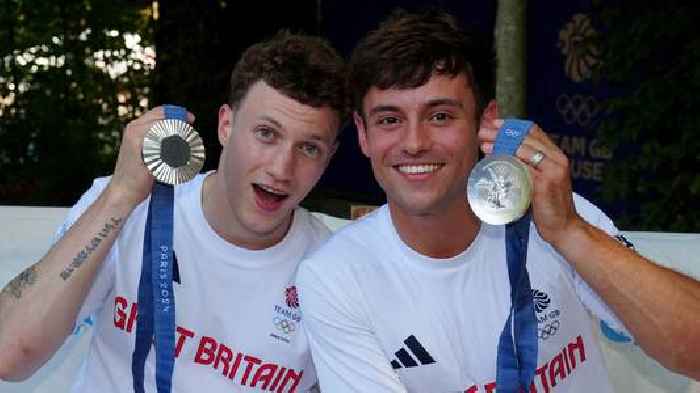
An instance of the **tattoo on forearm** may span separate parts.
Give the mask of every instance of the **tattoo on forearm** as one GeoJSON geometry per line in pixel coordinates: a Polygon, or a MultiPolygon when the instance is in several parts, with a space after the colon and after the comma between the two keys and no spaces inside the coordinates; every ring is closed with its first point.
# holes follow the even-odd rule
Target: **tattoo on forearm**
{"type": "Polygon", "coordinates": [[[75,269],[79,268],[99,245],[108,235],[120,226],[124,218],[116,218],[112,217],[109,222],[106,223],[104,227],[95,237],[91,239],[90,243],[74,257],[73,261],[59,274],[63,280],[67,280],[71,276],[75,269]]]}
{"type": "Polygon", "coordinates": [[[36,282],[37,274],[35,264],[25,270],[12,280],[7,285],[0,294],[0,296],[4,295],[9,294],[18,299],[21,298],[23,290],[32,285],[36,282]]]}

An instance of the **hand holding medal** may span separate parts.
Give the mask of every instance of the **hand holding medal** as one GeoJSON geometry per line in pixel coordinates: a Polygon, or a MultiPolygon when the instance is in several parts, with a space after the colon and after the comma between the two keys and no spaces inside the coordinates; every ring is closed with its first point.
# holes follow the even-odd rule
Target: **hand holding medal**
{"type": "MultiPolygon", "coordinates": [[[[580,220],[574,206],[569,164],[568,158],[537,124],[530,123],[529,132],[523,136],[520,144],[513,150],[511,159],[518,162],[529,174],[531,185],[532,217],[541,237],[549,243],[556,244],[558,237],[566,232],[572,225],[576,225],[580,220]]],[[[482,162],[495,155],[499,131],[508,124],[509,120],[483,120],[478,134],[481,145],[481,149],[488,156],[482,162]]],[[[484,210],[493,215],[508,216],[503,212],[507,210],[490,207],[484,210]]],[[[511,193],[517,194],[518,187],[511,185],[511,193]]],[[[475,204],[470,198],[470,203],[476,214],[475,204]]],[[[487,220],[480,216],[482,220],[488,223],[493,223],[487,220]]],[[[500,224],[507,223],[501,218],[500,224]]]]}
{"type": "MultiPolygon", "coordinates": [[[[494,225],[502,225],[515,221],[524,215],[530,205],[532,190],[532,182],[530,173],[523,163],[513,157],[532,126],[532,122],[520,120],[510,119],[504,122],[496,137],[492,154],[476,164],[469,177],[467,197],[473,211],[482,221],[494,225]]],[[[542,157],[538,156],[541,162],[542,157]]]]}
{"type": "Polygon", "coordinates": [[[165,119],[155,122],[144,136],[142,154],[144,163],[157,181],[172,185],[179,184],[189,181],[203,168],[205,153],[202,141],[197,132],[186,121],[187,116],[184,108],[170,105],[164,105],[165,119]]]}

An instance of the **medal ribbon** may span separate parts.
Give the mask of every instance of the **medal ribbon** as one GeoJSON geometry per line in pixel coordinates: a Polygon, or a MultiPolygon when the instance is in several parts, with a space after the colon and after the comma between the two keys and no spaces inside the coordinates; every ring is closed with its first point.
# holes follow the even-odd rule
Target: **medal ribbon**
{"type": "MultiPolygon", "coordinates": [[[[506,225],[506,234],[505,245],[509,279],[511,288],[511,306],[509,316],[501,333],[498,346],[496,387],[499,393],[510,393],[527,392],[533,380],[536,368],[538,347],[537,336],[537,324],[529,277],[526,267],[526,262],[530,223],[530,212],[516,221],[506,225]]],[[[520,145],[532,126],[532,122],[524,120],[507,119],[499,130],[492,154],[501,154],[514,155],[520,145]]]]}
{"type": "MultiPolygon", "coordinates": [[[[145,362],[155,337],[156,369],[156,384],[158,393],[171,393],[172,375],[174,366],[175,306],[172,282],[173,272],[173,218],[174,186],[155,181],[149,205],[144,238],[143,261],[138,290],[138,311],[135,346],[132,358],[132,367],[133,387],[135,393],[144,393],[144,372],[145,362]]],[[[165,104],[165,118],[187,121],[187,113],[184,108],[165,104]]]]}

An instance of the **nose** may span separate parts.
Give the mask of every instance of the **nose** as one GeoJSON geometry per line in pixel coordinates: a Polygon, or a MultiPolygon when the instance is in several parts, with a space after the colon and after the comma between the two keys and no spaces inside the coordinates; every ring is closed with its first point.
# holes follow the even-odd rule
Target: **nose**
{"type": "Polygon", "coordinates": [[[290,148],[288,149],[281,149],[274,152],[271,158],[271,162],[268,168],[268,173],[277,181],[283,182],[291,180],[294,167],[294,155],[290,148]]]}
{"type": "Polygon", "coordinates": [[[412,156],[419,155],[424,152],[430,150],[432,143],[431,137],[427,128],[423,123],[419,121],[417,122],[412,122],[405,128],[405,132],[403,136],[403,151],[407,154],[412,156]]]}

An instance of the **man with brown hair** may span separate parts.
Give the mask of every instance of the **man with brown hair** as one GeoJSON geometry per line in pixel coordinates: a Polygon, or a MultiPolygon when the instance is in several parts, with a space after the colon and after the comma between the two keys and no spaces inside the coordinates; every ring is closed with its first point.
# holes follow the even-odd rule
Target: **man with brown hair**
{"type": "Polygon", "coordinates": [[[450,15],[434,11],[417,14],[397,13],[360,41],[350,61],[349,79],[354,98],[354,118],[362,151],[370,160],[375,177],[386,193],[388,204],[341,230],[300,265],[297,281],[305,324],[322,390],[333,392],[520,392],[612,392],[588,312],[592,312],[617,330],[631,334],[643,349],[667,367],[700,379],[700,282],[654,264],[613,239],[618,230],[598,208],[572,192],[567,158],[535,124],[515,152],[533,178],[532,224],[525,240],[530,287],[511,302],[510,247],[504,246],[507,232],[503,225],[488,225],[480,221],[467,201],[467,180],[479,157],[479,149],[489,156],[503,121],[493,100],[492,53],[479,39],[465,33],[450,15]],[[512,315],[522,316],[510,307],[530,298],[531,335],[522,338],[512,315]],[[528,341],[536,351],[532,357],[510,349],[528,341]],[[514,368],[499,368],[513,351],[518,358],[514,368]],[[510,384],[496,386],[500,369],[510,384]]]}
{"type": "MultiPolygon", "coordinates": [[[[319,179],[336,149],[339,126],[347,111],[343,61],[326,42],[318,38],[281,32],[270,40],[253,46],[246,51],[232,72],[230,101],[219,108],[218,138],[223,148],[218,169],[175,187],[174,227],[175,363],[172,385],[175,392],[307,391],[316,381],[302,324],[293,279],[300,259],[328,236],[328,228],[298,205],[319,179]]],[[[113,176],[97,180],[70,212],[57,241],[44,258],[14,279],[0,294],[0,378],[17,381],[28,377],[50,358],[71,331],[75,323],[92,314],[97,315],[94,337],[75,392],[134,392],[131,368],[136,336],[137,296],[149,195],[154,179],[142,162],[141,149],[145,132],[157,121],[164,118],[164,108],[157,107],[127,125],[113,176]]],[[[145,391],[155,392],[153,355],[146,360],[145,391]]],[[[194,116],[188,113],[188,122],[194,122],[194,116]]]]}

